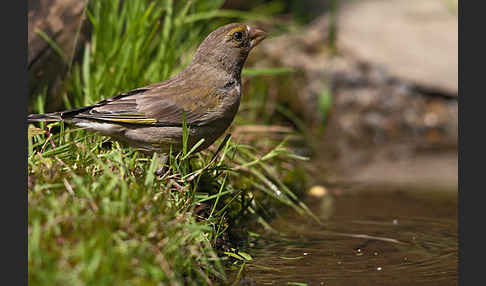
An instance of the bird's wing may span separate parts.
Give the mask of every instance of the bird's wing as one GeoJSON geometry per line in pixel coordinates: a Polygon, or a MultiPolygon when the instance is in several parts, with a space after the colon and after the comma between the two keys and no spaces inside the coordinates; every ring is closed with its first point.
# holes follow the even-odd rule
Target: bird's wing
{"type": "Polygon", "coordinates": [[[193,86],[188,86],[176,81],[169,83],[162,83],[153,85],[123,93],[94,105],[89,109],[75,115],[76,118],[92,119],[118,123],[135,124],[142,124],[164,126],[181,126],[183,121],[183,115],[185,112],[186,124],[191,125],[203,123],[209,112],[217,107],[221,102],[223,93],[216,89],[204,88],[193,86]]]}

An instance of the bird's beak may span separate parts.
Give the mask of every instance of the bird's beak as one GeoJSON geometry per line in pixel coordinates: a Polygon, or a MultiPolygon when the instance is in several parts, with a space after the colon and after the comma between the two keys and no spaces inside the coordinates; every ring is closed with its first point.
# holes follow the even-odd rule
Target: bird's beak
{"type": "Polygon", "coordinates": [[[249,28],[249,33],[251,48],[252,48],[259,44],[262,40],[266,38],[267,34],[262,30],[256,28],[250,27],[249,28]]]}

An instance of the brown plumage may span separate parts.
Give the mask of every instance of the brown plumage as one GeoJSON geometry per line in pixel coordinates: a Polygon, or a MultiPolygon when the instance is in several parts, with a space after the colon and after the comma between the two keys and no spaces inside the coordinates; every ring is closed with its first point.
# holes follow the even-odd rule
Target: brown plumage
{"type": "Polygon", "coordinates": [[[180,73],[168,80],[122,93],[93,105],[71,110],[45,114],[30,114],[27,121],[57,121],[64,120],[77,126],[86,128],[128,143],[147,152],[167,153],[171,145],[174,151],[181,149],[183,113],[189,128],[189,147],[204,138],[204,142],[197,151],[205,149],[224,133],[231,123],[238,109],[241,95],[241,71],[249,52],[266,36],[263,31],[238,23],[233,23],[221,27],[209,34],[197,50],[190,64],[180,73]]]}

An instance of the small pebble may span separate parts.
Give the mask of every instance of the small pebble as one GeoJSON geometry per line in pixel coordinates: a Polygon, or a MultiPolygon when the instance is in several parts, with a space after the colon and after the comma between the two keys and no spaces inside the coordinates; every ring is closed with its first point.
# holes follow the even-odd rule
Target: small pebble
{"type": "Polygon", "coordinates": [[[328,193],[326,188],[323,186],[318,185],[311,187],[308,192],[309,194],[310,195],[316,197],[322,197],[326,195],[328,193]]]}

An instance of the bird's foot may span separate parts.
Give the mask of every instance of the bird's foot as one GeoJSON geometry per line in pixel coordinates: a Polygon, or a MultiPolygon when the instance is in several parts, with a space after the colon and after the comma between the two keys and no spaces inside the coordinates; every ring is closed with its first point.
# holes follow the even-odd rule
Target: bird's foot
{"type": "Polygon", "coordinates": [[[168,156],[164,154],[158,154],[157,161],[158,159],[158,167],[155,172],[155,175],[158,176],[162,176],[168,170],[168,166],[166,166],[166,164],[168,160],[168,156]]]}
{"type": "Polygon", "coordinates": [[[163,175],[166,172],[167,168],[165,165],[164,166],[160,166],[155,172],[155,175],[159,177],[163,175]]]}

